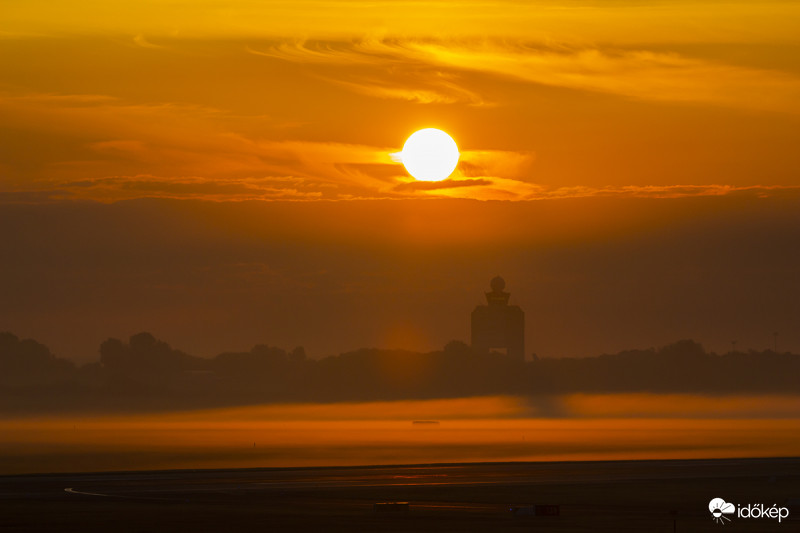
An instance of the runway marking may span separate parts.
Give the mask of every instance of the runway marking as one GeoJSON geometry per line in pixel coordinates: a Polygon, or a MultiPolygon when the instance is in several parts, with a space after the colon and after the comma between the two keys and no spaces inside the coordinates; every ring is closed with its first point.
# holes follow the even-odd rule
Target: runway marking
{"type": "Polygon", "coordinates": [[[82,495],[117,498],[123,499],[134,500],[160,501],[173,502],[184,502],[188,500],[182,499],[156,498],[140,496],[130,496],[106,494],[81,491],[74,490],[73,488],[65,488],[64,491],[68,493],[82,495]]]}
{"type": "Polygon", "coordinates": [[[119,497],[124,498],[123,496],[119,496],[106,494],[94,493],[89,492],[77,491],[72,488],[65,488],[64,491],[69,493],[76,494],[93,496],[104,497],[119,497]]]}
{"type": "Polygon", "coordinates": [[[292,488],[319,487],[340,487],[344,488],[353,487],[401,487],[424,486],[489,486],[501,484],[519,484],[522,482],[506,482],[498,480],[490,481],[454,481],[432,482],[386,482],[382,483],[368,482],[353,482],[349,483],[341,481],[310,481],[302,481],[288,482],[284,481],[266,482],[253,482],[252,485],[264,485],[290,489],[292,488]]]}

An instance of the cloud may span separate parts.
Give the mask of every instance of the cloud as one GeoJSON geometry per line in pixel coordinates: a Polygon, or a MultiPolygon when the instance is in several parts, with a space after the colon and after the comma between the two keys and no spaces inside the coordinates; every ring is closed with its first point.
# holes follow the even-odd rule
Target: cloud
{"type": "Polygon", "coordinates": [[[800,113],[800,80],[797,76],[779,71],[746,67],[686,56],[673,52],[661,52],[645,50],[558,47],[554,48],[486,41],[477,45],[460,46],[447,43],[417,43],[411,47],[419,58],[437,65],[477,71],[516,78],[530,83],[613,94],[637,99],[670,102],[697,102],[753,109],[800,113]]]}
{"type": "Polygon", "coordinates": [[[481,200],[531,201],[585,198],[637,198],[670,199],[699,197],[745,195],[763,198],[780,196],[785,197],[800,197],[800,186],[760,185],[738,186],[723,184],[701,185],[633,185],[600,187],[580,186],[550,187],[511,179],[494,177],[471,178],[467,179],[458,176],[441,182],[421,182],[409,181],[396,186],[395,190],[399,192],[413,191],[417,193],[435,197],[467,198],[481,200]]]}
{"type": "Polygon", "coordinates": [[[534,184],[500,178],[472,178],[454,177],[440,182],[392,181],[393,185],[381,191],[365,189],[354,192],[342,192],[338,187],[327,187],[311,180],[289,176],[273,176],[257,178],[206,178],[194,176],[168,176],[136,175],[132,176],[115,176],[62,183],[59,189],[39,191],[15,191],[0,193],[0,203],[43,203],[67,199],[93,200],[107,202],[139,198],[199,199],[213,201],[287,200],[291,201],[408,198],[422,196],[484,200],[534,201],[585,198],[650,198],[671,199],[697,197],[746,195],[764,198],[782,196],[800,197],[800,186],[770,186],[690,185],[595,187],[570,187],[548,188],[534,184]]]}
{"type": "Polygon", "coordinates": [[[467,88],[456,73],[433,69],[426,65],[422,65],[416,60],[397,53],[395,49],[381,49],[378,41],[371,39],[352,43],[295,40],[279,43],[265,49],[245,48],[249,53],[275,59],[319,66],[336,66],[335,70],[315,74],[320,79],[371,97],[402,100],[423,104],[449,104],[462,103],[474,106],[492,105],[487,100],[476,92],[467,88]]]}
{"type": "Polygon", "coordinates": [[[487,99],[459,82],[457,72],[475,72],[514,79],[533,84],[596,92],[649,101],[699,103],[762,110],[800,113],[800,76],[778,70],[738,65],[671,52],[639,48],[601,47],[528,42],[520,40],[478,39],[429,39],[368,38],[350,42],[284,42],[263,51],[250,52],[281,60],[322,65],[390,67],[404,73],[398,78],[396,87],[367,80],[338,80],[340,84],[361,92],[381,97],[395,97],[424,103],[445,102],[485,103],[487,99]],[[414,88],[409,81],[427,80],[435,89],[414,88]],[[445,79],[436,81],[437,74],[445,79]]]}
{"type": "Polygon", "coordinates": [[[321,198],[323,193],[301,179],[288,177],[277,177],[221,179],[182,176],[172,177],[144,175],[116,176],[65,183],[60,198],[114,201],[146,197],[181,199],[200,199],[208,201],[288,200],[316,200],[321,198]]]}
{"type": "Polygon", "coordinates": [[[0,105],[5,104],[14,104],[22,106],[27,105],[45,105],[66,107],[83,106],[94,106],[114,103],[119,99],[110,95],[94,94],[67,94],[45,93],[21,94],[0,94],[0,105]]]}
{"type": "Polygon", "coordinates": [[[450,178],[438,182],[418,181],[410,181],[402,183],[396,186],[394,190],[405,191],[433,190],[466,187],[485,186],[492,185],[491,181],[484,179],[451,179],[450,178]]]}
{"type": "Polygon", "coordinates": [[[133,39],[134,43],[139,46],[144,48],[157,49],[162,49],[166,48],[166,47],[152,43],[153,42],[148,41],[144,35],[140,33],[136,35],[133,39]]]}
{"type": "Polygon", "coordinates": [[[538,155],[531,150],[462,150],[458,169],[449,180],[434,185],[413,183],[395,157],[398,146],[292,138],[292,132],[265,116],[258,116],[258,128],[248,128],[247,119],[213,107],[172,102],[137,103],[105,94],[0,94],[0,110],[6,114],[9,131],[24,124],[36,124],[41,139],[66,138],[62,147],[50,142],[38,143],[33,167],[24,159],[17,163],[13,152],[3,164],[5,190],[29,201],[74,198],[108,201],[139,197],[200,198],[215,200],[287,199],[292,200],[445,197],[487,200],[528,200],[612,196],[662,198],[740,194],[771,196],[795,189],[764,184],[718,183],[665,185],[633,183],[613,186],[591,186],[584,181],[573,185],[545,185],[536,165],[538,155]],[[54,191],[36,196],[37,191],[54,191]]]}
{"type": "Polygon", "coordinates": [[[466,176],[491,176],[526,181],[531,181],[534,170],[533,166],[536,156],[533,151],[485,150],[462,150],[459,162],[459,169],[466,176]]]}
{"type": "MultiPolygon", "coordinates": [[[[222,110],[201,106],[172,103],[139,104],[100,95],[67,95],[33,94],[0,97],[0,110],[7,111],[13,122],[38,124],[44,134],[68,136],[72,145],[65,158],[60,151],[48,156],[49,145],[42,145],[40,159],[47,161],[42,172],[46,177],[19,179],[16,188],[27,191],[31,181],[45,180],[49,189],[56,183],[74,187],[76,183],[94,180],[93,193],[108,192],[110,200],[132,196],[131,181],[118,176],[173,176],[179,186],[187,185],[184,177],[193,176],[191,184],[207,191],[212,183],[241,183],[245,180],[271,179],[275,176],[302,179],[305,190],[287,191],[287,195],[318,196],[336,198],[341,194],[350,197],[374,197],[397,196],[390,190],[396,181],[386,178],[386,171],[366,172],[367,168],[398,168],[388,155],[397,148],[350,143],[287,139],[275,140],[239,132],[239,118],[230,119],[222,110]]],[[[268,190],[241,189],[245,196],[281,196],[268,190]]],[[[165,189],[152,189],[153,181],[136,178],[133,182],[147,185],[148,195],[165,189]]],[[[83,198],[88,190],[82,189],[75,193],[83,198]]],[[[260,122],[269,125],[267,118],[260,122]]]]}
{"type": "Polygon", "coordinates": [[[391,55],[379,58],[376,54],[363,54],[344,43],[300,40],[295,40],[284,41],[265,49],[257,49],[246,45],[247,52],[253,54],[271,58],[303,63],[336,64],[340,65],[379,64],[392,59],[391,55]]]}
{"type": "Polygon", "coordinates": [[[324,78],[326,80],[365,95],[380,98],[403,100],[423,104],[451,104],[462,103],[475,106],[491,105],[485,99],[476,93],[458,85],[457,83],[440,79],[432,81],[427,80],[415,86],[408,82],[408,86],[393,85],[388,82],[375,79],[353,80],[345,80],[333,78],[324,78]],[[428,86],[424,86],[427,82],[428,86]]]}
{"type": "Polygon", "coordinates": [[[609,197],[666,198],[677,198],[707,196],[722,196],[740,194],[745,194],[763,197],[782,195],[792,195],[800,193],[800,186],[764,185],[756,185],[738,186],[722,184],[700,185],[631,185],[607,187],[572,186],[549,189],[542,188],[527,199],[553,199],[564,198],[609,197]]]}
{"type": "Polygon", "coordinates": [[[0,204],[36,204],[49,203],[63,198],[67,194],[67,190],[40,190],[4,191],[0,191],[0,204]]]}

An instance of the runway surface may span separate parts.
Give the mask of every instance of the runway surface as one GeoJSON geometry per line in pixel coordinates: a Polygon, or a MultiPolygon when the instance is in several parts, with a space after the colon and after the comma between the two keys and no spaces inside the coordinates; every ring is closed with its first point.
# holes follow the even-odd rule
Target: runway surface
{"type": "Polygon", "coordinates": [[[793,507],[800,497],[800,458],[532,463],[502,463],[319,468],[217,470],[63,474],[0,477],[0,530],[5,531],[263,531],[644,531],[719,531],[708,509],[709,501],[717,496],[732,502],[790,505],[793,515],[779,524],[775,519],[734,519],[736,531],[800,531],[800,510],[793,507]],[[535,505],[558,505],[559,516],[535,516],[514,514],[510,508],[535,505]],[[408,512],[375,512],[376,502],[409,502],[408,512]]]}

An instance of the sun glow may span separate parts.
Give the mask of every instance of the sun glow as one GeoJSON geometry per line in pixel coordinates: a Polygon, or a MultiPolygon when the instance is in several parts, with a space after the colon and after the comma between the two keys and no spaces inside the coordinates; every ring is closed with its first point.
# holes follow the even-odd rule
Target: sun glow
{"type": "Polygon", "coordinates": [[[455,141],[445,132],[434,128],[426,128],[413,133],[404,144],[401,154],[401,160],[407,171],[416,179],[422,181],[441,181],[447,178],[456,168],[460,155],[455,141]]]}

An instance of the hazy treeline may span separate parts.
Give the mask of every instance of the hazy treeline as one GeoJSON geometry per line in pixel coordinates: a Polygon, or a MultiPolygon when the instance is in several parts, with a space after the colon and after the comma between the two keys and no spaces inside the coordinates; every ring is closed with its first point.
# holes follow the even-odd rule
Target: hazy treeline
{"type": "Polygon", "coordinates": [[[770,351],[731,352],[720,355],[706,352],[700,344],[686,339],[659,349],[633,350],[587,358],[538,359],[522,363],[497,353],[477,354],[461,341],[451,341],[440,351],[421,353],[397,350],[363,349],[317,360],[309,359],[301,346],[290,351],[259,344],[248,352],[227,352],[210,359],[189,355],[146,333],[134,334],[127,342],[111,338],[100,344],[100,360],[80,366],[53,355],[47,347],[31,339],[21,340],[10,333],[0,333],[0,412],[101,410],[143,410],[225,406],[267,402],[330,401],[353,401],[458,397],[491,394],[520,394],[524,395],[589,392],[800,393],[800,355],[770,351]]]}

